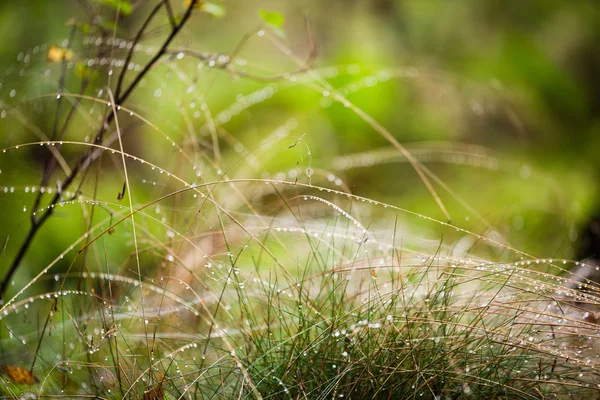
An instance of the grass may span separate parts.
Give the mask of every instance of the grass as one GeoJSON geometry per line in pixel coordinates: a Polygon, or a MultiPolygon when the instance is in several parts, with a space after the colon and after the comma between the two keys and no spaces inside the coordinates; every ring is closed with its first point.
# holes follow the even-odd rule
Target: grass
{"type": "Polygon", "coordinates": [[[515,247],[424,163],[433,159],[495,171],[505,165],[477,146],[426,144],[409,151],[384,126],[348,99],[349,94],[396,79],[416,78],[413,67],[369,75],[338,89],[327,79],[350,68],[308,68],[276,35],[267,33],[277,48],[300,65],[293,73],[268,75],[240,70],[250,63],[229,59],[218,64],[218,55],[201,57],[168,48],[179,32],[176,19],[171,19],[162,51],[104,34],[67,41],[82,58],[44,64],[46,46],[24,53],[32,60],[25,73],[43,93],[20,95],[5,87],[8,98],[2,101],[2,125],[18,132],[0,155],[6,210],[5,273],[15,264],[15,275],[9,274],[0,315],[2,363],[1,390],[6,398],[53,397],[159,399],[165,398],[418,399],[498,398],[579,398],[596,396],[600,387],[598,371],[597,286],[579,279],[568,272],[574,267],[597,268],[566,259],[540,259],[515,247]],[[340,105],[389,144],[389,149],[333,158],[331,170],[313,159],[313,148],[301,130],[305,119],[332,104],[340,105]],[[409,163],[427,200],[437,205],[436,218],[353,193],[344,172],[357,167],[372,169],[396,158],[409,163]],[[311,110],[279,119],[274,130],[259,125],[260,139],[235,134],[236,120],[264,115],[250,111],[286,89],[318,93],[311,110]],[[215,71],[231,79],[269,80],[237,96],[217,114],[199,89],[199,77],[213,83],[215,71]],[[468,229],[453,221],[447,197],[469,212],[485,229],[468,229]],[[119,75],[131,57],[147,60],[130,68],[134,75],[119,75]],[[166,108],[181,103],[164,114],[155,112],[156,101],[166,108]],[[121,81],[127,89],[111,91],[121,81]]]}

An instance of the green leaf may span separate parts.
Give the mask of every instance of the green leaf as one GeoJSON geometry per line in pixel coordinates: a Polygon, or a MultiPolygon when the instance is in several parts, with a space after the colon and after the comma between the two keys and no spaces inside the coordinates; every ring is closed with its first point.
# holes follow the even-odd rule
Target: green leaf
{"type": "Polygon", "coordinates": [[[96,2],[112,8],[116,10],[120,8],[120,13],[125,16],[130,15],[133,11],[133,7],[129,0],[95,0],[96,2]]]}
{"type": "Polygon", "coordinates": [[[285,21],[285,17],[280,13],[262,9],[258,12],[262,20],[273,28],[281,29],[285,21]]]}
{"type": "Polygon", "coordinates": [[[285,21],[285,17],[281,13],[277,12],[268,11],[263,9],[259,10],[259,14],[261,18],[271,29],[276,35],[282,38],[285,38],[285,32],[281,29],[285,21]]]}
{"type": "Polygon", "coordinates": [[[78,25],[78,27],[81,31],[81,32],[85,34],[89,34],[91,30],[91,28],[89,24],[85,23],[82,23],[78,25]]]}
{"type": "Polygon", "coordinates": [[[97,25],[109,31],[113,31],[115,29],[116,25],[114,21],[108,20],[103,20],[97,25]]]}
{"type": "Polygon", "coordinates": [[[97,72],[93,70],[83,62],[77,62],[75,66],[75,73],[78,77],[82,79],[95,80],[97,76],[97,72]]]}
{"type": "Polygon", "coordinates": [[[200,7],[202,11],[211,15],[216,18],[222,18],[226,13],[224,7],[218,4],[208,2],[204,2],[200,7]]]}

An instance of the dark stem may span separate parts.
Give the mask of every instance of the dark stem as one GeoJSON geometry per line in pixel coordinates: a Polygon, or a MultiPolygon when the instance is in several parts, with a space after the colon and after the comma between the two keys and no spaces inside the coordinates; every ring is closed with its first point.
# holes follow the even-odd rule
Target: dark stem
{"type": "Polygon", "coordinates": [[[146,65],[142,71],[138,75],[130,85],[123,95],[117,98],[116,102],[119,106],[123,100],[125,100],[137,85],[146,74],[163,55],[167,53],[167,49],[172,40],[175,38],[191,15],[192,11],[196,4],[197,0],[192,0],[181,21],[178,25],[173,28],[170,34],[159,51],[155,55],[146,65]]]}
{"type": "Polygon", "coordinates": [[[145,30],[153,18],[163,5],[163,2],[159,2],[151,12],[144,22],[133,40],[131,48],[128,53],[124,63],[123,68],[119,76],[117,86],[115,91],[117,100],[119,98],[124,78],[126,74],[128,66],[132,58],[134,50],[142,35],[145,30]]]}

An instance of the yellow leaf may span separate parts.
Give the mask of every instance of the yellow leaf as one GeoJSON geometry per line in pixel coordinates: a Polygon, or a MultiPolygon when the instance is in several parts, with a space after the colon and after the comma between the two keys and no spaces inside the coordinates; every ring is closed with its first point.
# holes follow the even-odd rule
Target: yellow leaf
{"type": "MultiPolygon", "coordinates": [[[[194,8],[201,8],[204,1],[202,0],[197,0],[195,4],[194,3],[194,8]]],[[[184,7],[187,9],[192,4],[192,0],[184,0],[184,7]]]]}
{"type": "Polygon", "coordinates": [[[4,365],[1,369],[4,374],[15,384],[26,384],[30,386],[38,382],[38,379],[30,373],[27,369],[20,367],[8,365],[4,365]]]}
{"type": "Polygon", "coordinates": [[[47,58],[47,62],[56,63],[62,62],[64,60],[70,61],[73,57],[73,50],[61,48],[55,45],[51,45],[48,50],[47,58]]]}

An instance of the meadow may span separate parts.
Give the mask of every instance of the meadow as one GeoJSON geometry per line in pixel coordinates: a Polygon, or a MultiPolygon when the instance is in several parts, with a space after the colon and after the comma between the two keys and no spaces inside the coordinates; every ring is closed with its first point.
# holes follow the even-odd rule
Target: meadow
{"type": "Polygon", "coordinates": [[[600,35],[600,11],[589,0],[566,6],[540,0],[515,9],[489,1],[274,2],[81,0],[57,3],[37,1],[0,5],[0,21],[6,40],[0,47],[0,353],[0,392],[4,398],[197,399],[493,399],[596,398],[600,394],[599,269],[594,246],[600,233],[586,228],[598,212],[598,88],[594,44],[600,35]]]}

